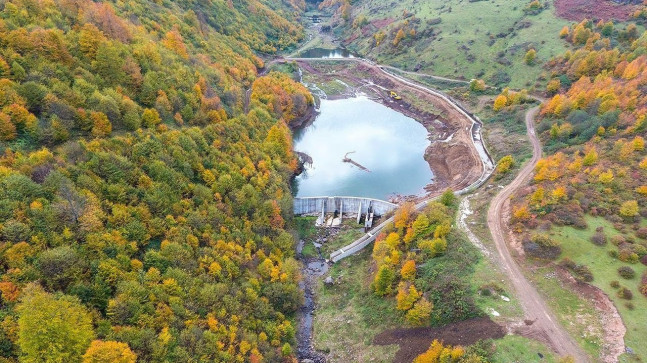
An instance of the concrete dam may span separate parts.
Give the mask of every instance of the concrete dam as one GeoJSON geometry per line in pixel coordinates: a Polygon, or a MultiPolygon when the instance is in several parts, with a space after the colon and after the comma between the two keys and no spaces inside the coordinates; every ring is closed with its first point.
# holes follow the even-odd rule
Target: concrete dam
{"type": "Polygon", "coordinates": [[[293,206],[295,215],[315,215],[331,213],[336,213],[349,216],[361,214],[365,215],[370,212],[377,216],[383,216],[393,211],[398,207],[396,204],[381,200],[371,198],[355,197],[306,197],[304,198],[294,198],[293,206]]]}

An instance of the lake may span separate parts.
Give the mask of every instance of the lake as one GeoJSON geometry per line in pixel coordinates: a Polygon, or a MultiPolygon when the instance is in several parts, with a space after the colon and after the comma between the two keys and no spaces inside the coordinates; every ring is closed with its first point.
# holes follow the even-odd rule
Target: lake
{"type": "Polygon", "coordinates": [[[317,48],[312,48],[303,52],[298,55],[299,58],[354,58],[353,54],[347,50],[342,48],[333,49],[317,48]]]}
{"type": "Polygon", "coordinates": [[[430,144],[427,131],[421,124],[410,118],[366,97],[365,96],[340,100],[321,100],[320,113],[311,125],[294,133],[294,149],[309,155],[313,161],[312,165],[306,165],[305,171],[295,179],[294,189],[297,197],[326,196],[348,196],[369,197],[384,200],[393,195],[417,195],[424,194],[424,187],[432,181],[433,175],[428,164],[423,157],[425,150],[430,144]],[[355,151],[347,156],[371,171],[365,171],[354,165],[342,161],[346,154],[355,151]]]}

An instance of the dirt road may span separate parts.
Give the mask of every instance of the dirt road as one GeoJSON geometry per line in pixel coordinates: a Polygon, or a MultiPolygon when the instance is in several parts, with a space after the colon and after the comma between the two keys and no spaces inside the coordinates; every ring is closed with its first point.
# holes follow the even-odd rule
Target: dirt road
{"type": "Polygon", "coordinates": [[[512,256],[508,248],[505,237],[507,232],[503,214],[504,208],[513,193],[526,184],[532,175],[535,166],[541,157],[542,153],[541,145],[534,130],[534,119],[540,108],[536,107],[526,113],[526,122],[529,138],[532,144],[533,152],[533,157],[523,168],[514,180],[501,191],[491,202],[487,217],[488,226],[490,230],[498,252],[497,257],[503,270],[510,278],[524,311],[527,322],[534,321],[531,325],[527,326],[527,335],[546,342],[557,353],[563,356],[573,356],[577,362],[589,362],[589,358],[574,341],[561,325],[546,303],[544,299],[525,277],[516,261],[512,256]]]}

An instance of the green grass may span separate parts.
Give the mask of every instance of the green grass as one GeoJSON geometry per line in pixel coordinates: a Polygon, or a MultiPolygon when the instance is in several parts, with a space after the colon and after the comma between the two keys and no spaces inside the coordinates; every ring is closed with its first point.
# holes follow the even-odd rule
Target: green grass
{"type": "Polygon", "coordinates": [[[545,300],[558,319],[560,323],[569,333],[578,344],[592,357],[599,357],[602,345],[603,333],[600,319],[593,302],[582,297],[561,282],[554,272],[554,266],[550,265],[536,268],[528,275],[534,285],[546,296],[545,300]]]}
{"type": "Polygon", "coordinates": [[[370,273],[371,249],[367,249],[361,253],[343,260],[331,268],[330,273],[339,283],[330,287],[324,286],[320,280],[317,289],[317,308],[314,320],[314,344],[316,349],[330,352],[329,360],[336,362],[391,362],[398,348],[394,345],[384,346],[372,345],[373,338],[383,330],[397,326],[401,323],[395,305],[391,299],[383,299],[374,295],[370,288],[370,273]]]}
{"type": "Polygon", "coordinates": [[[362,29],[353,29],[343,32],[342,38],[349,38],[367,30],[367,35],[360,35],[358,39],[352,42],[350,48],[370,58],[409,70],[424,61],[422,71],[447,77],[480,78],[489,79],[499,71],[509,74],[510,82],[503,82],[514,88],[529,88],[542,72],[541,63],[565,51],[567,45],[559,37],[559,32],[568,22],[555,16],[550,0],[550,8],[537,15],[525,15],[523,9],[529,0],[496,0],[472,2],[463,0],[431,1],[401,0],[386,6],[381,2],[370,0],[360,0],[353,5],[353,16],[366,16],[369,22],[389,18],[395,20],[385,31],[388,35],[396,25],[404,21],[403,11],[408,11],[421,20],[418,33],[430,28],[434,29],[435,39],[431,40],[430,36],[420,36],[410,44],[404,41],[397,50],[391,44],[394,35],[388,36],[380,47],[374,47],[372,35],[379,30],[371,24],[362,29]],[[529,46],[537,50],[537,65],[529,66],[522,61],[529,46]],[[431,25],[427,22],[433,19],[441,19],[439,24],[431,25]],[[506,58],[511,64],[502,64],[496,61],[506,58]]]}
{"type": "Polygon", "coordinates": [[[601,247],[595,245],[588,240],[594,234],[597,227],[604,227],[605,234],[610,237],[621,233],[615,230],[612,224],[602,218],[595,218],[589,216],[585,218],[589,227],[585,230],[578,230],[571,227],[565,227],[555,228],[553,237],[562,242],[562,257],[569,257],[577,263],[587,265],[592,271],[594,278],[592,284],[604,291],[613,301],[621,316],[627,329],[625,337],[625,344],[634,350],[639,357],[643,360],[647,358],[647,347],[644,343],[647,336],[647,298],[641,295],[638,289],[641,274],[645,271],[646,267],[638,263],[633,265],[611,258],[608,254],[608,250],[617,248],[611,244],[601,247]],[[635,307],[632,311],[625,306],[626,300],[619,298],[616,290],[609,284],[614,280],[619,281],[621,285],[630,289],[634,296],[631,302],[635,307]],[[622,266],[631,266],[636,272],[636,278],[629,280],[625,280],[618,275],[617,269],[622,266]]]}
{"type": "Polygon", "coordinates": [[[508,335],[502,339],[495,341],[496,350],[492,358],[492,363],[506,363],[517,362],[530,363],[534,362],[549,363],[558,361],[554,354],[544,345],[534,340],[514,335],[508,335]],[[544,358],[540,357],[539,352],[544,358]]]}

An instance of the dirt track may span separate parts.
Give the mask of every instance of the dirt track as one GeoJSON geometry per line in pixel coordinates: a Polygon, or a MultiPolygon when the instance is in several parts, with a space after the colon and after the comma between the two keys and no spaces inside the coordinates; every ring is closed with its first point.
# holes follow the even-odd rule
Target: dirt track
{"type": "Polygon", "coordinates": [[[505,238],[507,230],[504,220],[504,210],[512,194],[527,183],[532,175],[535,166],[541,157],[542,153],[541,146],[534,129],[534,119],[540,108],[536,107],[526,113],[526,122],[528,133],[533,149],[533,157],[523,168],[514,180],[501,191],[491,202],[487,217],[488,226],[490,230],[498,252],[497,257],[503,270],[510,278],[524,311],[527,321],[533,323],[526,326],[521,333],[547,343],[557,353],[564,356],[573,356],[577,362],[588,362],[589,358],[573,340],[560,324],[540,294],[528,281],[509,251],[505,238]]]}

